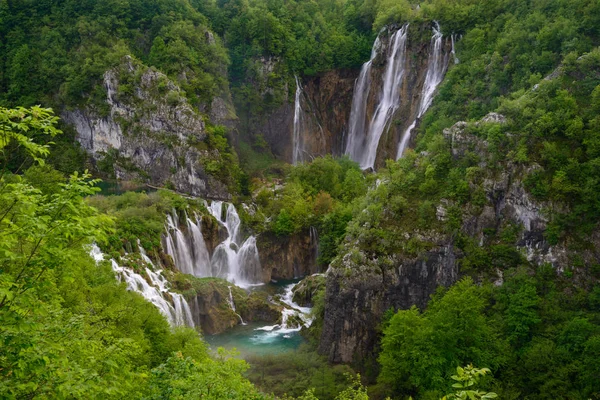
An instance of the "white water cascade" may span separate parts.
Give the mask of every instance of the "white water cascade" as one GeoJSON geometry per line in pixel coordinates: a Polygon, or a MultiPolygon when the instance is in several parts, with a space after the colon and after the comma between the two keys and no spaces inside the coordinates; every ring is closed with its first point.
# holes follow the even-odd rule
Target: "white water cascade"
{"type": "MultiPolygon", "coordinates": [[[[406,58],[406,48],[408,32],[408,23],[393,34],[389,41],[387,62],[383,76],[383,86],[376,109],[367,129],[365,131],[366,119],[366,102],[368,98],[368,92],[360,89],[364,88],[370,90],[370,75],[370,65],[363,65],[364,75],[362,70],[355,87],[349,127],[350,130],[346,153],[359,163],[362,169],[374,168],[379,141],[383,133],[388,127],[393,115],[400,105],[400,89],[405,72],[406,58]],[[355,109],[358,114],[354,115],[355,109]]],[[[375,46],[378,44],[376,40],[373,51],[376,52],[375,46]]],[[[371,64],[371,60],[366,64],[371,64]]]]}
{"type": "Polygon", "coordinates": [[[241,244],[240,231],[240,218],[234,206],[220,201],[213,201],[207,209],[227,231],[227,238],[216,247],[211,258],[207,249],[201,230],[201,220],[196,214],[193,220],[186,217],[187,235],[181,231],[176,213],[167,216],[166,233],[163,240],[166,253],[171,255],[177,268],[182,272],[199,277],[218,277],[223,278],[241,287],[248,287],[262,283],[262,271],[255,236],[250,236],[241,244]],[[224,210],[223,204],[228,207],[224,210]]]}
{"type": "Polygon", "coordinates": [[[293,290],[296,284],[290,284],[285,287],[284,293],[279,300],[285,305],[282,311],[281,323],[279,324],[256,328],[257,331],[265,331],[269,333],[266,335],[255,336],[254,340],[258,342],[267,342],[271,341],[273,337],[282,335],[287,338],[292,332],[299,332],[304,327],[309,327],[313,321],[311,314],[311,308],[307,307],[302,307],[293,301],[293,290]]]}
{"type": "MultiPolygon", "coordinates": [[[[111,265],[119,281],[125,281],[128,290],[134,291],[140,294],[148,301],[157,307],[163,316],[167,319],[171,326],[194,326],[192,315],[188,304],[181,294],[168,291],[168,282],[161,274],[161,270],[154,271],[147,266],[145,267],[145,271],[151,284],[141,275],[128,268],[119,266],[115,259],[110,259],[111,265]],[[172,303],[168,300],[172,298],[172,303]]],[[[97,263],[104,260],[104,256],[97,245],[93,244],[90,254],[97,263]]],[[[139,248],[142,258],[150,267],[154,268],[154,265],[143,249],[138,243],[139,248]]]]}
{"type": "Polygon", "coordinates": [[[454,64],[459,64],[460,61],[456,55],[455,50],[455,40],[456,34],[452,34],[451,37],[451,53],[453,57],[454,64]]]}
{"type": "Polygon", "coordinates": [[[165,250],[173,259],[175,264],[180,271],[197,276],[211,276],[210,271],[210,257],[203,237],[201,233],[201,219],[195,214],[193,220],[185,216],[188,233],[187,237],[179,227],[179,218],[174,210],[171,215],[167,215],[166,228],[167,233],[164,237],[165,246],[165,250]]]}
{"type": "Polygon", "coordinates": [[[431,39],[431,47],[428,60],[428,66],[424,83],[422,89],[417,113],[415,118],[403,134],[399,144],[396,159],[400,158],[404,152],[410,139],[411,133],[417,122],[423,115],[431,105],[437,87],[441,82],[445,74],[448,63],[447,56],[443,54],[443,37],[439,25],[436,21],[433,30],[433,35],[431,39]]]}

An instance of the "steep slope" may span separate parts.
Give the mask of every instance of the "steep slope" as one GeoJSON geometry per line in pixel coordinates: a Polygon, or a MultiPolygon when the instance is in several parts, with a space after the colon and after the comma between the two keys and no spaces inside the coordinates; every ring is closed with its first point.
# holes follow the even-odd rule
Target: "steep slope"
{"type": "Polygon", "coordinates": [[[153,185],[173,188],[179,192],[220,199],[228,199],[230,195],[225,184],[206,172],[204,165],[215,160],[219,161],[222,156],[217,149],[210,149],[205,144],[207,134],[203,117],[189,105],[182,91],[162,73],[147,67],[127,55],[119,67],[106,72],[104,76],[104,86],[107,96],[104,104],[63,111],[62,116],[66,123],[72,124],[77,132],[76,138],[101,167],[109,168],[116,178],[124,180],[141,180],[153,185]]]}

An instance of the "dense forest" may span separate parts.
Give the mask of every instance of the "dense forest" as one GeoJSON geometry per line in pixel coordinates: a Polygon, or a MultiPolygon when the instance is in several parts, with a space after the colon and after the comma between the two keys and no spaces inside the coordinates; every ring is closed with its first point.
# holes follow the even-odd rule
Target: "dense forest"
{"type": "MultiPolygon", "coordinates": [[[[596,0],[104,0],[0,0],[0,398],[281,399],[600,399],[600,87],[600,3],[596,0]],[[376,170],[363,170],[350,156],[327,154],[292,166],[279,156],[259,129],[289,108],[290,120],[298,121],[300,81],[308,87],[334,71],[354,82],[376,39],[405,26],[425,51],[434,21],[452,43],[452,60],[429,109],[420,117],[409,149],[397,160],[384,160],[376,170]],[[170,232],[192,235],[195,217],[211,254],[226,234],[234,238],[225,252],[242,252],[241,238],[251,237],[262,254],[289,253],[318,239],[311,272],[324,273],[323,278],[307,277],[312,322],[301,330],[305,344],[292,354],[241,358],[234,352],[210,349],[199,326],[176,326],[117,274],[124,269],[140,275],[155,262],[171,285],[160,294],[169,305],[181,295],[191,303],[213,286],[227,309],[217,316],[234,325],[258,308],[266,315],[271,297],[233,289],[228,281],[189,275],[178,267],[180,253],[170,253],[165,243],[170,232]],[[123,128],[118,141],[137,140],[151,150],[139,157],[139,149],[126,157],[111,150],[90,152],[68,115],[83,110],[104,123],[112,118],[123,128]],[[216,198],[237,206],[235,234],[211,205],[181,188],[173,178],[189,170],[203,170],[202,179],[219,188],[216,198]],[[170,180],[156,182],[132,158],[149,158],[171,150],[170,180]],[[107,196],[101,180],[130,184],[137,190],[107,196]],[[347,342],[357,350],[347,358],[337,357],[347,342]],[[199,134],[179,134],[190,120],[199,134]],[[180,219],[187,229],[169,225],[167,218],[180,219]],[[351,310],[349,299],[363,302],[351,310]]],[[[261,260],[269,279],[281,267],[261,260]]],[[[406,122],[396,113],[389,129],[406,122]]],[[[191,172],[179,181],[195,182],[191,172]]],[[[288,278],[299,278],[296,265],[288,278]]]]}

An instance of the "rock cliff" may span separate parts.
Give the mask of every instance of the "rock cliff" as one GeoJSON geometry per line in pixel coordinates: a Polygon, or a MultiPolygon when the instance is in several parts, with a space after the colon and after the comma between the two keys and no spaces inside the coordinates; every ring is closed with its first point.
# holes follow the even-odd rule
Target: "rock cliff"
{"type": "MultiPolygon", "coordinates": [[[[162,73],[144,66],[131,57],[125,57],[121,65],[105,73],[103,83],[107,99],[99,105],[71,110],[64,109],[61,114],[66,123],[73,125],[77,132],[76,138],[82,146],[103,169],[110,169],[116,178],[126,180],[139,180],[153,185],[169,187],[183,193],[226,200],[230,197],[225,184],[206,173],[203,163],[207,160],[219,158],[218,151],[209,149],[204,142],[206,135],[205,124],[201,115],[188,103],[181,90],[162,73]]],[[[227,118],[223,110],[222,117],[227,118]]]]}
{"type": "Polygon", "coordinates": [[[271,280],[286,280],[303,277],[309,275],[319,272],[316,260],[315,243],[311,242],[310,236],[308,232],[295,234],[289,237],[278,237],[270,233],[266,233],[259,235],[257,243],[261,264],[263,271],[264,282],[268,282],[271,280]]]}
{"type": "MultiPolygon", "coordinates": [[[[578,249],[576,255],[570,252],[566,243],[550,244],[545,235],[548,224],[547,212],[564,206],[557,204],[543,204],[534,200],[524,187],[524,178],[537,166],[516,164],[492,154],[491,146],[485,139],[470,132],[485,124],[505,124],[504,116],[492,113],[475,124],[460,122],[443,132],[455,160],[467,158],[478,160],[479,168],[470,183],[470,191],[482,193],[479,204],[454,204],[446,199],[440,199],[436,207],[436,221],[429,230],[397,228],[406,241],[414,240],[426,245],[415,254],[403,253],[367,255],[358,245],[359,238],[348,237],[340,256],[333,262],[327,274],[324,321],[319,350],[333,362],[354,363],[374,356],[378,339],[378,326],[384,313],[389,309],[406,309],[416,304],[420,309],[426,306],[430,295],[440,286],[449,286],[457,280],[461,273],[479,271],[481,278],[502,284],[502,268],[530,263],[532,265],[552,265],[557,273],[564,272],[576,259],[585,265],[594,265],[600,261],[600,238],[597,232],[591,236],[591,245],[586,249],[578,249]],[[457,234],[442,227],[449,222],[451,209],[460,213],[461,224],[457,234]]],[[[508,133],[508,147],[512,139],[508,133]]]]}
{"type": "MultiPolygon", "coordinates": [[[[280,106],[270,110],[246,127],[250,136],[258,134],[263,135],[275,156],[289,162],[294,160],[294,146],[300,146],[301,161],[327,154],[340,155],[345,154],[348,138],[349,122],[355,84],[360,72],[356,70],[335,70],[299,79],[296,88],[290,85],[285,86],[283,98],[287,99],[280,106]],[[297,98],[293,95],[299,89],[301,94],[297,98]]],[[[404,72],[399,88],[400,105],[393,115],[379,142],[376,161],[376,166],[381,166],[387,158],[395,159],[398,146],[403,135],[414,121],[417,127],[419,110],[424,94],[424,89],[432,48],[432,28],[430,24],[409,26],[407,49],[402,66],[404,72]]],[[[366,98],[366,120],[370,121],[375,113],[382,94],[384,82],[384,74],[390,51],[390,38],[401,27],[392,25],[380,33],[378,50],[369,75],[371,89],[366,98]]],[[[441,62],[445,71],[451,59],[451,36],[444,36],[441,48],[441,62]]],[[[272,60],[264,68],[274,69],[272,60]]],[[[413,128],[411,137],[416,132],[413,128]]]]}

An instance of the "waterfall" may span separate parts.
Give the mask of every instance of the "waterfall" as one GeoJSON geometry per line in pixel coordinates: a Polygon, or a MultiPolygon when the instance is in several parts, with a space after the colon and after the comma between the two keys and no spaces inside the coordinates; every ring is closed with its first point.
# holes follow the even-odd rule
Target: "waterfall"
{"type": "MultiPolygon", "coordinates": [[[[366,131],[360,128],[364,123],[366,112],[366,104],[368,97],[368,92],[362,92],[360,85],[370,89],[370,83],[357,81],[353,98],[353,107],[351,111],[350,124],[351,133],[349,137],[347,149],[351,149],[348,153],[355,161],[359,162],[362,169],[374,168],[379,141],[383,133],[388,127],[393,115],[400,105],[400,89],[405,72],[406,56],[406,48],[408,32],[408,23],[390,37],[388,53],[383,79],[382,89],[376,109],[366,131]],[[357,114],[353,115],[355,100],[357,114]]],[[[366,76],[371,66],[366,64],[363,68],[366,76]]],[[[364,76],[364,80],[371,78],[364,76]]],[[[371,59],[367,64],[372,63],[371,59]]]]}
{"type": "Polygon", "coordinates": [[[301,102],[301,97],[302,89],[299,80],[297,76],[295,76],[296,87],[295,100],[294,111],[293,134],[293,149],[292,162],[294,165],[298,163],[303,161],[303,154],[304,150],[303,142],[301,136],[302,113],[301,102]]]}
{"type": "Polygon", "coordinates": [[[211,263],[212,265],[212,276],[222,277],[239,286],[246,287],[254,284],[258,284],[262,282],[262,271],[256,245],[256,240],[254,236],[249,236],[240,246],[240,231],[239,233],[240,221],[239,216],[233,204],[228,204],[225,220],[222,219],[222,202],[213,201],[209,210],[221,225],[225,227],[228,234],[227,238],[215,249],[211,263]]]}
{"type": "Polygon", "coordinates": [[[235,304],[233,298],[232,291],[232,287],[230,286],[228,286],[229,294],[228,302],[231,309],[239,319],[242,325],[246,325],[246,324],[243,320],[240,314],[237,313],[236,310],[235,304]]]}
{"type": "Polygon", "coordinates": [[[211,276],[210,261],[209,253],[201,231],[201,219],[196,213],[193,220],[186,215],[185,218],[187,230],[187,235],[180,229],[178,224],[179,220],[177,214],[174,210],[171,215],[167,215],[165,227],[166,233],[163,237],[165,252],[173,258],[175,264],[180,271],[189,274],[201,277],[206,276],[211,276]]]}
{"type": "Polygon", "coordinates": [[[349,155],[354,160],[358,161],[364,152],[365,141],[366,137],[365,133],[366,127],[366,109],[368,96],[370,91],[371,81],[371,69],[373,61],[377,54],[381,46],[381,42],[378,35],[373,45],[369,61],[363,64],[358,78],[355,83],[353,94],[349,124],[349,130],[346,145],[345,154],[349,155]]]}
{"type": "MultiPolygon", "coordinates": [[[[148,301],[157,307],[162,315],[167,319],[171,326],[181,326],[185,325],[193,327],[194,323],[189,306],[181,294],[168,291],[168,282],[161,274],[161,270],[153,271],[146,266],[145,271],[151,284],[141,275],[126,267],[121,267],[114,259],[110,259],[111,265],[118,280],[123,281],[127,284],[127,289],[139,293],[148,301]],[[168,300],[171,298],[173,303],[168,300]]],[[[105,258],[98,246],[94,244],[91,249],[90,254],[98,264],[105,258]]],[[[147,265],[154,267],[154,265],[138,242],[138,244],[142,258],[147,265]]]]}
{"type": "Polygon", "coordinates": [[[428,66],[416,115],[412,122],[403,134],[398,148],[396,160],[401,157],[408,144],[412,131],[416,125],[417,121],[424,114],[431,104],[437,87],[442,80],[446,71],[447,63],[447,57],[443,53],[443,37],[439,25],[436,21],[433,30],[433,35],[431,39],[431,47],[428,59],[428,66]]]}
{"type": "Polygon", "coordinates": [[[319,240],[318,233],[317,229],[313,226],[311,226],[310,229],[310,242],[311,248],[313,252],[313,258],[315,267],[315,271],[319,271],[318,259],[319,255],[319,240]]]}
{"type": "MultiPolygon", "coordinates": [[[[279,324],[256,328],[256,330],[269,332],[273,336],[282,335],[285,337],[291,333],[300,331],[304,327],[309,327],[313,321],[311,314],[311,308],[307,307],[301,307],[293,301],[293,290],[296,284],[291,284],[286,286],[283,296],[279,299],[284,306],[282,310],[281,323],[279,324]]],[[[268,342],[271,338],[269,335],[264,337],[256,337],[256,340],[268,342]]]]}
{"type": "Polygon", "coordinates": [[[201,225],[201,218],[195,214],[193,219],[186,217],[187,235],[182,232],[176,224],[177,218],[176,213],[167,216],[166,233],[163,238],[163,243],[166,254],[171,255],[178,270],[199,277],[218,277],[223,278],[241,287],[246,287],[262,283],[262,271],[255,237],[251,236],[241,243],[241,235],[240,231],[241,221],[236,209],[233,204],[224,203],[220,201],[213,201],[207,209],[227,231],[227,238],[216,247],[211,258],[202,234],[201,225]],[[226,209],[222,206],[226,204],[226,209]]]}
{"type": "Polygon", "coordinates": [[[457,57],[455,51],[455,34],[452,34],[451,37],[451,54],[453,58],[454,64],[459,64],[460,61],[457,57]]]}

